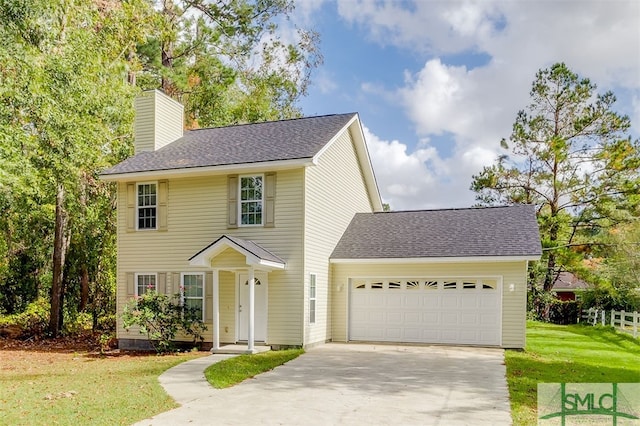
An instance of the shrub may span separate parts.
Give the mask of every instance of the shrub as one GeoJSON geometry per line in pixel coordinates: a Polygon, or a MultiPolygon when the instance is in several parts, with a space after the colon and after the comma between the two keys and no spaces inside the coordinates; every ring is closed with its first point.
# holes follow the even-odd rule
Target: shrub
{"type": "Polygon", "coordinates": [[[202,333],[207,329],[201,318],[201,314],[195,310],[187,308],[179,303],[179,295],[170,296],[152,291],[148,291],[143,295],[130,301],[125,307],[122,317],[125,329],[129,330],[132,326],[139,326],[139,333],[146,334],[150,343],[158,353],[176,352],[177,348],[174,343],[175,338],[178,332],[182,332],[187,335],[192,336],[194,344],[203,341],[202,333]]]}
{"type": "Polygon", "coordinates": [[[623,310],[630,312],[640,310],[640,291],[635,289],[618,289],[606,283],[599,285],[592,289],[585,291],[582,296],[583,304],[585,309],[590,308],[595,308],[607,310],[623,310]]]}
{"type": "Polygon", "coordinates": [[[549,321],[556,324],[564,325],[577,323],[578,315],[580,314],[581,306],[581,302],[576,300],[570,300],[564,301],[556,299],[551,302],[549,309],[549,321]]]}
{"type": "Polygon", "coordinates": [[[96,325],[94,327],[94,331],[107,332],[115,332],[116,328],[116,315],[112,313],[97,317],[96,325]]]}
{"type": "Polygon", "coordinates": [[[42,298],[40,298],[35,301],[28,304],[26,309],[20,313],[10,315],[0,316],[0,328],[11,328],[19,330],[15,337],[25,338],[36,337],[40,337],[46,333],[48,327],[50,306],[48,301],[42,298]]]}
{"type": "Polygon", "coordinates": [[[528,319],[549,322],[550,320],[550,313],[551,305],[557,300],[554,292],[544,290],[541,284],[535,284],[529,288],[527,295],[527,309],[528,313],[527,315],[528,319]]]}
{"type": "Polygon", "coordinates": [[[79,335],[83,334],[92,330],[92,317],[90,313],[81,312],[71,314],[65,311],[64,330],[64,335],[79,335]]]}

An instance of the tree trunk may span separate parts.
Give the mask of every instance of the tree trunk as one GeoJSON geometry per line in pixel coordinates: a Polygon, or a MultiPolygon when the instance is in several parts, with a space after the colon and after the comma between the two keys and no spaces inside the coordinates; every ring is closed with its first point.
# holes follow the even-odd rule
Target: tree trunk
{"type": "MultiPolygon", "coordinates": [[[[132,70],[130,68],[127,74],[127,80],[129,84],[130,85],[135,87],[136,85],[136,73],[132,70]]],[[[129,62],[129,64],[132,64],[135,57],[135,53],[134,49],[131,49],[131,50],[128,54],[127,58],[129,62]]]]}
{"type": "Polygon", "coordinates": [[[81,293],[79,311],[82,312],[87,308],[89,296],[89,273],[86,264],[83,264],[81,268],[81,293]]]}
{"type": "MultiPolygon", "coordinates": [[[[545,276],[543,289],[548,292],[552,290],[553,285],[556,278],[556,256],[552,249],[548,251],[547,266],[545,276]]],[[[549,241],[552,247],[557,247],[559,229],[556,220],[557,220],[556,216],[552,216],[553,223],[552,224],[549,233],[549,241]]]]}
{"type": "MultiPolygon", "coordinates": [[[[174,42],[170,38],[161,41],[161,58],[162,66],[168,70],[173,69],[173,52],[174,42]]],[[[174,8],[173,0],[165,0],[162,13],[165,17],[166,22],[173,27],[175,24],[176,14],[174,8]]],[[[162,82],[161,80],[162,89],[167,95],[172,96],[174,95],[173,90],[173,83],[170,78],[166,76],[166,73],[162,73],[162,82]]]]}
{"type": "Polygon", "coordinates": [[[548,255],[547,263],[547,267],[545,275],[544,284],[544,291],[551,291],[555,280],[556,275],[555,271],[556,263],[556,255],[551,251],[548,255]]]}
{"type": "Polygon", "coordinates": [[[55,222],[54,239],[53,266],[53,272],[51,294],[51,302],[49,326],[49,332],[52,337],[58,337],[62,324],[61,318],[62,308],[62,290],[64,274],[64,266],[66,253],[69,241],[65,236],[68,217],[64,209],[65,191],[63,185],[59,185],[56,197],[55,222]]]}

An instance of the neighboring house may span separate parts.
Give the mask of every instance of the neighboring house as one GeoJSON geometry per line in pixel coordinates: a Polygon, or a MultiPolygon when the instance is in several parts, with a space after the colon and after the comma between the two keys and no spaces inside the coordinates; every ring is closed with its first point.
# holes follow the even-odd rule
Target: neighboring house
{"type": "Polygon", "coordinates": [[[582,292],[591,288],[590,284],[582,280],[572,273],[564,271],[559,273],[553,285],[552,290],[557,293],[557,298],[564,301],[569,300],[576,300],[582,292]]]}
{"type": "Polygon", "coordinates": [[[150,288],[171,294],[182,291],[186,303],[200,308],[209,329],[205,340],[215,351],[224,343],[247,342],[249,352],[257,341],[275,347],[315,345],[329,341],[373,341],[460,344],[522,348],[525,342],[525,326],[527,262],[540,258],[541,250],[534,208],[526,206],[399,212],[384,213],[358,115],[353,113],[189,131],[183,135],[182,106],[158,91],[145,92],[136,102],[135,147],[136,155],[103,172],[102,179],[118,183],[118,221],[117,332],[120,348],[139,348],[146,343],[140,333],[124,330],[119,318],[126,301],[150,288]]]}

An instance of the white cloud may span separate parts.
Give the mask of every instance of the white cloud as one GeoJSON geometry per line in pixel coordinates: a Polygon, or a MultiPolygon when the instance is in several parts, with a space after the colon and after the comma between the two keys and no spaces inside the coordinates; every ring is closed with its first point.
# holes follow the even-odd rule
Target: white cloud
{"type": "Polygon", "coordinates": [[[383,198],[395,209],[461,206],[473,204],[473,195],[468,189],[473,175],[495,160],[500,139],[509,136],[517,111],[528,105],[530,87],[537,70],[560,61],[564,62],[574,71],[598,84],[600,91],[625,92],[628,102],[616,106],[631,117],[636,136],[640,133],[640,39],[640,1],[622,1],[508,2],[504,1],[458,2],[417,1],[410,3],[387,0],[338,0],[338,11],[344,19],[365,29],[371,38],[383,46],[394,45],[424,56],[423,69],[405,71],[403,86],[396,90],[362,83],[362,91],[375,95],[385,94],[399,103],[415,127],[416,141],[382,141],[367,129],[367,137],[383,198]],[[447,54],[484,53],[490,59],[485,63],[466,66],[455,66],[446,63],[447,54]],[[435,135],[450,134],[455,144],[452,155],[444,155],[428,142],[435,135]],[[414,152],[408,147],[416,145],[414,152]]]}
{"type": "Polygon", "coordinates": [[[522,71],[532,74],[535,70],[552,62],[565,61],[572,69],[605,85],[640,88],[640,28],[637,23],[640,16],[640,2],[632,0],[544,1],[508,1],[500,0],[466,1],[427,1],[399,2],[392,0],[338,0],[338,11],[342,18],[365,29],[371,38],[382,45],[392,45],[419,53],[440,56],[464,52],[486,53],[501,65],[500,74],[522,71]]]}
{"type": "Polygon", "coordinates": [[[321,92],[325,94],[334,92],[338,88],[338,84],[335,82],[335,78],[329,73],[325,69],[321,68],[315,74],[313,79],[314,85],[318,87],[321,92]]]}
{"type": "Polygon", "coordinates": [[[300,23],[304,27],[308,27],[313,26],[314,19],[317,13],[322,7],[327,0],[296,0],[294,4],[295,7],[293,15],[295,16],[295,21],[300,23]]]}
{"type": "Polygon", "coordinates": [[[389,204],[393,210],[424,209],[447,207],[468,207],[474,203],[474,195],[468,191],[469,184],[466,171],[471,167],[477,167],[478,156],[472,152],[467,155],[462,155],[461,159],[452,159],[442,160],[434,147],[420,148],[410,152],[406,144],[396,140],[390,141],[382,140],[370,131],[367,127],[363,126],[364,133],[383,201],[389,204]]]}

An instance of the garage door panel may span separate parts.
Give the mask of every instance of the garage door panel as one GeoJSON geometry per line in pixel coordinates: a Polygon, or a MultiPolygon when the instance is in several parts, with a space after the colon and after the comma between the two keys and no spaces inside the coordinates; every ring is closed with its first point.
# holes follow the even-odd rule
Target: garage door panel
{"type": "Polygon", "coordinates": [[[427,309],[432,308],[432,309],[440,307],[442,302],[440,297],[438,294],[434,294],[430,292],[425,291],[424,293],[431,293],[431,294],[420,296],[419,300],[421,303],[417,304],[419,308],[427,309]]]}
{"type": "Polygon", "coordinates": [[[479,335],[480,334],[479,330],[465,329],[461,329],[460,331],[459,329],[459,334],[458,338],[461,340],[470,342],[471,343],[478,343],[480,342],[479,335]]]}
{"type": "Polygon", "coordinates": [[[445,290],[446,294],[441,297],[441,307],[445,309],[456,309],[459,307],[460,299],[459,295],[454,292],[450,290],[445,290]]]}
{"type": "Polygon", "coordinates": [[[387,324],[392,325],[398,325],[403,324],[403,313],[400,311],[391,311],[387,313],[387,324]]]}
{"type": "Polygon", "coordinates": [[[384,325],[385,312],[382,310],[375,310],[373,311],[369,311],[369,315],[368,319],[374,324],[384,325]]]}
{"type": "Polygon", "coordinates": [[[443,343],[454,343],[459,342],[459,337],[458,339],[459,331],[456,329],[443,329],[440,333],[440,339],[441,339],[443,343]]]}
{"type": "Polygon", "coordinates": [[[469,294],[465,294],[463,293],[460,297],[460,307],[466,309],[475,309],[480,306],[479,296],[477,295],[469,294]]]}
{"type": "Polygon", "coordinates": [[[353,324],[366,324],[370,322],[369,319],[369,312],[364,310],[356,309],[359,307],[354,307],[354,309],[352,309],[352,313],[351,318],[353,324]]]}
{"type": "Polygon", "coordinates": [[[403,296],[402,294],[403,302],[403,307],[409,309],[414,308],[418,309],[421,305],[421,301],[419,297],[416,297],[416,294],[404,294],[403,296]]]}
{"type": "Polygon", "coordinates": [[[394,327],[387,327],[386,330],[386,339],[384,340],[396,341],[400,340],[403,336],[402,328],[400,327],[392,328],[394,327]]]}
{"type": "Polygon", "coordinates": [[[497,285],[487,289],[470,285],[482,281],[473,279],[455,279],[439,280],[431,278],[404,280],[386,280],[373,278],[368,281],[367,287],[351,288],[349,336],[350,340],[460,344],[499,345],[501,333],[501,304],[500,291],[497,285]]]}
{"type": "Polygon", "coordinates": [[[439,330],[427,329],[423,329],[421,334],[422,338],[418,341],[422,342],[429,343],[440,343],[441,338],[439,330]]]}
{"type": "Polygon", "coordinates": [[[456,312],[447,311],[442,313],[442,324],[447,326],[454,325],[458,325],[459,321],[459,317],[460,313],[456,312]]]}
{"type": "Polygon", "coordinates": [[[401,341],[412,342],[418,342],[422,341],[422,329],[420,328],[404,327],[402,331],[403,333],[403,340],[401,341]]]}
{"type": "Polygon", "coordinates": [[[496,342],[497,345],[500,340],[500,337],[498,333],[498,332],[491,330],[492,331],[486,330],[480,330],[479,334],[479,341],[484,342],[486,341],[491,342],[496,342]]]}
{"type": "Polygon", "coordinates": [[[403,304],[403,298],[401,294],[390,294],[386,295],[386,306],[392,308],[401,308],[403,304]]]}
{"type": "Polygon", "coordinates": [[[377,340],[383,340],[384,336],[384,327],[371,327],[367,329],[366,334],[369,338],[377,340]]]}
{"type": "Polygon", "coordinates": [[[478,323],[480,326],[487,327],[497,326],[499,323],[499,316],[495,313],[481,313],[478,315],[479,319],[478,323]]]}
{"type": "Polygon", "coordinates": [[[373,290],[369,295],[369,305],[373,307],[384,308],[386,299],[384,294],[379,290],[373,290]]]}
{"type": "Polygon", "coordinates": [[[405,312],[403,313],[404,321],[405,326],[409,327],[419,325],[422,323],[421,317],[421,313],[418,311],[411,311],[409,312],[405,312]]]}
{"type": "Polygon", "coordinates": [[[436,326],[441,322],[440,317],[441,317],[441,313],[436,311],[433,311],[429,312],[424,312],[422,313],[422,317],[423,319],[422,324],[426,326],[432,325],[436,326]]]}
{"type": "Polygon", "coordinates": [[[471,327],[477,326],[476,325],[480,322],[478,321],[479,317],[476,312],[461,312],[459,318],[460,316],[460,325],[471,327]]]}

